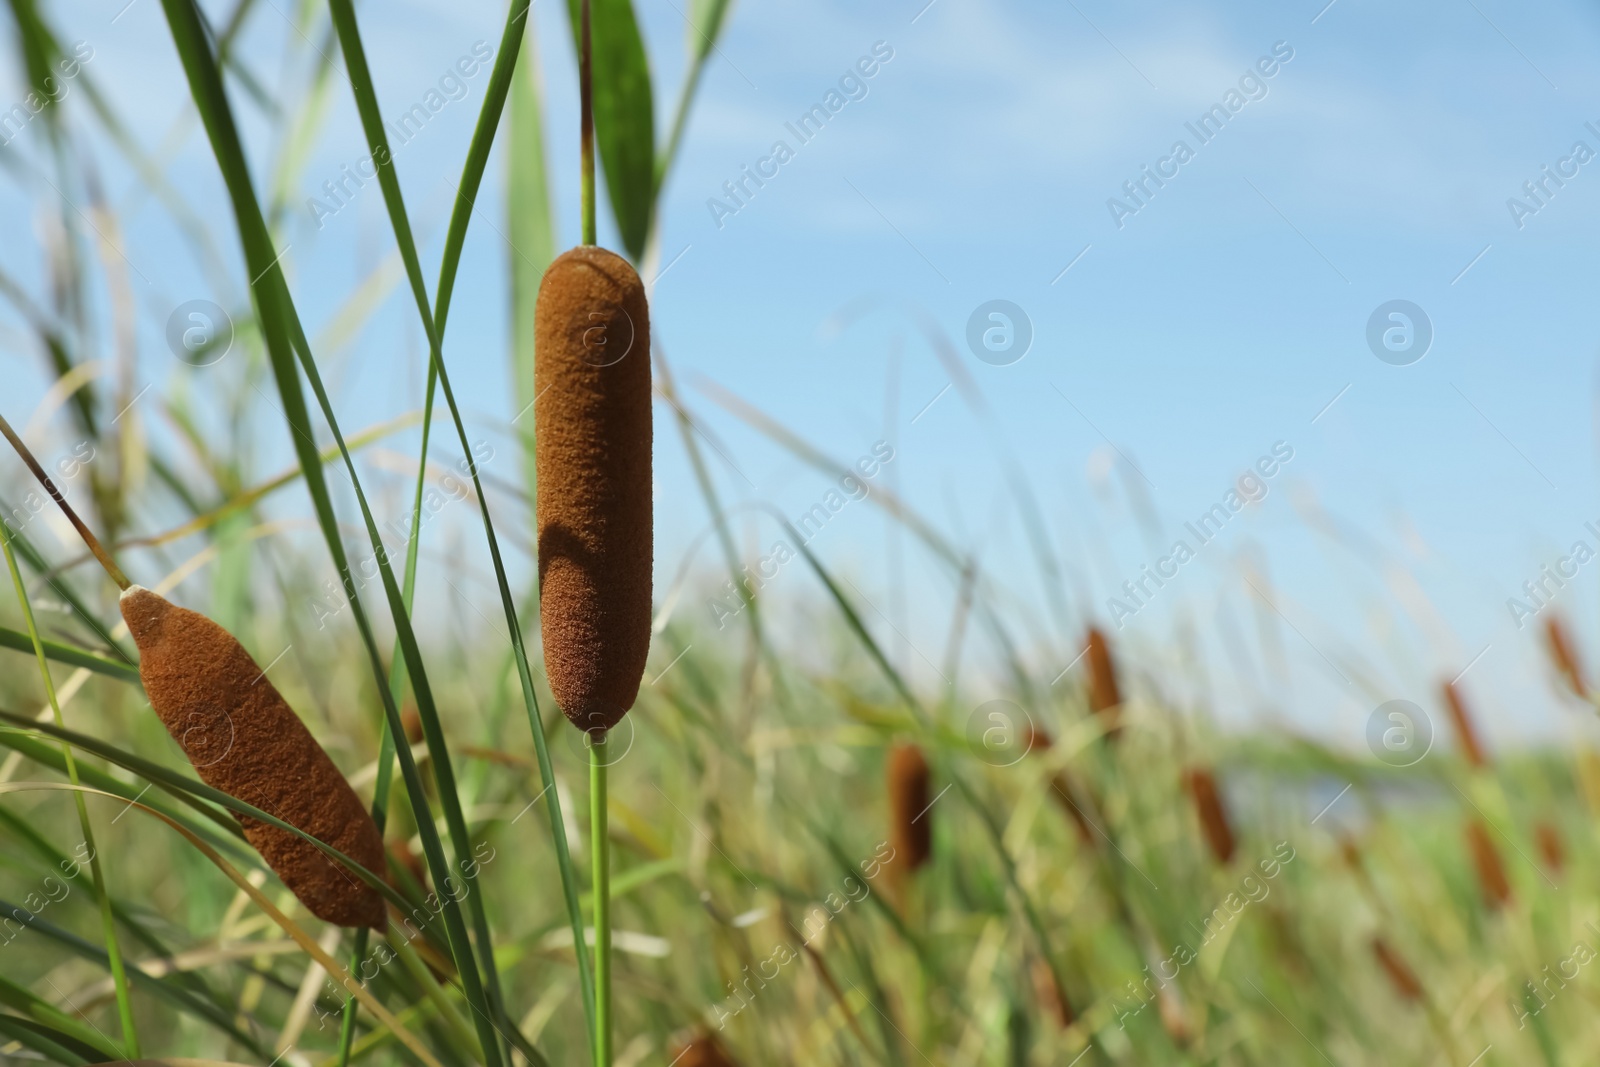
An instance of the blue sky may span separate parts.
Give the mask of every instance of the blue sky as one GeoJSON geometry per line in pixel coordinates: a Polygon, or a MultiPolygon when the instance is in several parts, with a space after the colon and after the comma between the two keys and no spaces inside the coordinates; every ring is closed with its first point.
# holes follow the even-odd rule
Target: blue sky
{"type": "MultiPolygon", "coordinates": [[[[653,308],[657,338],[727,457],[711,457],[727,501],[769,501],[795,516],[823,498],[830,484],[715,406],[702,381],[729,389],[839,458],[852,461],[882,438],[896,454],[879,476],[996,573],[1042,664],[1072,661],[1083,619],[1112,623],[1106,597],[1157,559],[1275,443],[1293,448],[1259,505],[1243,509],[1120,633],[1153,670],[1173,665],[1181,625],[1198,634],[1209,671],[1162,673],[1161,692],[1243,723],[1280,715],[1298,728],[1355,739],[1378,702],[1403,697],[1433,707],[1435,680],[1460,672],[1498,740],[1571,733],[1581,718],[1550,695],[1534,630],[1515,627],[1505,601],[1580,538],[1600,550],[1594,482],[1595,288],[1600,159],[1585,164],[1519,225],[1506,202],[1584,143],[1600,153],[1600,10],[1570,2],[1529,9],[1501,0],[1191,4],[772,1],[737,5],[707,75],[664,201],[653,308]],[[1021,306],[1034,332],[1027,357],[1006,367],[979,362],[964,341],[969,315],[993,298],[1021,306]],[[1405,367],[1381,362],[1366,345],[1367,318],[1395,298],[1421,306],[1435,334],[1425,358],[1405,367]],[[1050,620],[1009,471],[1031,486],[1068,580],[1066,624],[1050,620]],[[880,42],[894,53],[812,141],[800,146],[787,129],[880,42]],[[1106,202],[1183,139],[1195,154],[1120,228],[1106,202]],[[784,139],[796,152],[737,214],[717,221],[706,203],[784,139]],[[1187,129],[1277,49],[1278,65],[1208,144],[1187,129]],[[948,334],[987,415],[962,398],[909,308],[948,334]],[[1321,512],[1351,531],[1338,545],[1307,518],[1321,512]],[[1129,488],[1151,500],[1154,528],[1141,527],[1129,488]]],[[[93,43],[92,69],[147,145],[178,143],[169,174],[211,228],[235,275],[220,286],[179,245],[168,221],[103,145],[97,149],[143,282],[143,374],[170,385],[160,310],[196,295],[243,292],[232,224],[201,130],[185,115],[182,79],[155,0],[139,0],[112,24],[102,5],[59,4],[64,37],[93,43]]],[[[393,247],[375,189],[318,228],[303,201],[362,149],[348,88],[336,83],[290,202],[287,261],[305,318],[321,330],[393,247]]],[[[850,503],[812,545],[856,582],[888,646],[931,687],[950,618],[951,583],[913,550],[899,578],[890,533],[871,504],[850,503]]],[[[501,166],[497,160],[470,238],[446,349],[467,405],[485,436],[510,415],[501,166]]],[[[366,40],[386,115],[406,110],[479,40],[497,45],[503,8],[484,0],[366,5],[366,40]]],[[[422,347],[408,293],[391,287],[370,324],[327,357],[344,426],[363,426],[417,403],[422,347]]],[[[482,72],[396,159],[428,260],[436,264],[458,172],[487,76],[482,72]]],[[[562,4],[541,0],[534,8],[562,244],[577,236],[575,81],[562,4]]],[[[658,589],[665,589],[706,518],[676,433],[658,404],[658,589]]],[[[636,0],[652,60],[661,133],[685,69],[684,0],[636,0]]],[[[260,75],[295,85],[307,49],[279,0],[254,16],[248,51],[260,75]]],[[[0,189],[6,269],[28,277],[35,187],[11,178],[0,189]]],[[[1596,564],[1588,564],[1555,600],[1595,646],[1596,564]]],[[[282,150],[260,114],[237,100],[258,161],[282,150]]],[[[771,595],[803,603],[816,589],[797,566],[774,581],[771,595]]],[[[35,376],[37,363],[8,319],[6,359],[35,376]]],[[[767,551],[777,530],[753,522],[745,533],[752,560],[767,551]]],[[[263,474],[289,459],[286,441],[264,441],[263,474]]],[[[675,609],[712,618],[702,595],[675,609]]]]}

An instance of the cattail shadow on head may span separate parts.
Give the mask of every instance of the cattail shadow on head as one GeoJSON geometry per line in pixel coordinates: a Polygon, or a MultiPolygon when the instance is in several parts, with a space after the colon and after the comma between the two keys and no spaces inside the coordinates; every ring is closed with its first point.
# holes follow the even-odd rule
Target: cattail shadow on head
{"type": "Polygon", "coordinates": [[[607,250],[585,244],[562,254],[545,273],[536,303],[535,390],[538,557],[541,627],[548,680],[560,708],[575,725],[591,734],[610,729],[629,711],[637,696],[651,637],[652,491],[652,429],[649,320],[644,287],[628,261],[607,250]]]}
{"type": "Polygon", "coordinates": [[[890,748],[886,763],[886,780],[890,810],[890,843],[895,853],[889,865],[896,882],[902,886],[908,883],[912,874],[927,863],[932,854],[931,771],[921,749],[914,744],[902,743],[890,748]]]}

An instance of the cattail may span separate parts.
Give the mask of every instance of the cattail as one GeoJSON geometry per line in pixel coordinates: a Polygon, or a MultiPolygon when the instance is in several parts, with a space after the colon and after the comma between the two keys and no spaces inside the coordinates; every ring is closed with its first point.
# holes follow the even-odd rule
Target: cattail
{"type": "MultiPolygon", "coordinates": [[[[140,652],[139,673],[152,707],[207,785],[249,803],[337,849],[374,873],[385,870],[384,847],[375,823],[343,775],[239,642],[213,621],[132,584],[121,594],[120,609],[140,652]]],[[[335,924],[384,928],[385,902],[379,893],[306,840],[248,817],[238,816],[248,840],[312,915],[335,924]]]]}
{"type": "Polygon", "coordinates": [[[1565,848],[1560,832],[1555,824],[1547,820],[1542,820],[1535,826],[1535,836],[1537,847],[1546,866],[1555,874],[1560,874],[1564,867],[1565,859],[1565,848]]]}
{"type": "Polygon", "coordinates": [[[1035,958],[1030,968],[1030,976],[1036,1001],[1045,1009],[1057,1026],[1063,1029],[1072,1026],[1076,1019],[1072,1006],[1056,981],[1052,969],[1043,958],[1035,958]]]}
{"type": "Polygon", "coordinates": [[[1120,730],[1120,717],[1118,710],[1122,702],[1116,671],[1106,638],[1098,628],[1090,627],[1087,638],[1087,653],[1090,679],[1088,692],[1089,704],[1093,712],[1105,718],[1108,736],[1115,736],[1120,730]]]}
{"type": "Polygon", "coordinates": [[[427,871],[422,859],[412,848],[407,840],[397,837],[389,843],[388,850],[389,856],[396,866],[404,870],[417,885],[426,891],[428,886],[427,871]]]}
{"type": "Polygon", "coordinates": [[[1473,768],[1480,768],[1486,766],[1487,760],[1473,724],[1455,682],[1445,682],[1442,687],[1442,695],[1464,757],[1473,768]]]}
{"type": "Polygon", "coordinates": [[[890,842],[895,854],[893,865],[902,881],[928,861],[932,851],[932,822],[928,812],[931,803],[930,790],[930,769],[920,749],[912,744],[898,744],[889,751],[887,763],[887,782],[891,813],[890,842]]]}
{"type": "Polygon", "coordinates": [[[1222,798],[1214,775],[1208,769],[1196,768],[1186,773],[1185,780],[1211,853],[1218,864],[1226,866],[1234,855],[1236,842],[1222,798]]]}
{"type": "Polygon", "coordinates": [[[1594,814],[1600,817],[1600,753],[1586,746],[1579,748],[1575,755],[1578,779],[1587,803],[1594,814]]]}
{"type": "Polygon", "coordinates": [[[1466,834],[1473,864],[1486,905],[1492,908],[1500,908],[1511,900],[1511,889],[1501,856],[1482,821],[1474,819],[1467,823],[1466,834]]]}
{"type": "Polygon", "coordinates": [[[709,1033],[701,1032],[686,1044],[676,1047],[669,1058],[672,1067],[739,1067],[736,1063],[716,1039],[709,1033]]]}
{"type": "Polygon", "coordinates": [[[622,257],[598,247],[584,244],[563,254],[546,271],[537,297],[535,389],[538,558],[541,623],[547,676],[556,701],[573,724],[591,733],[611,728],[626,714],[637,696],[651,637],[652,501],[651,470],[652,429],[649,320],[644,288],[636,272],[622,257]]]}
{"type": "MultiPolygon", "coordinates": [[[[1073,823],[1081,843],[1092,846],[1095,842],[1092,826],[1078,799],[1080,793],[1068,772],[1064,768],[1051,777],[1051,790],[1057,801],[1073,823]]],[[[1048,750],[1053,742],[1047,731],[1030,725],[1024,739],[1025,753],[1048,750]]]]}
{"type": "Polygon", "coordinates": [[[1360,847],[1354,838],[1348,835],[1341,835],[1338,839],[1338,847],[1342,860],[1354,873],[1364,873],[1363,857],[1360,847]]]}
{"type": "Polygon", "coordinates": [[[1396,992],[1403,999],[1410,1002],[1418,1002],[1424,999],[1424,990],[1417,976],[1395,950],[1381,937],[1374,937],[1371,942],[1372,950],[1380,966],[1384,970],[1396,992]]]}
{"type": "Polygon", "coordinates": [[[1576,695],[1587,698],[1587,690],[1570,635],[1562,619],[1552,613],[1546,620],[1545,631],[1551,659],[1576,695]]]}

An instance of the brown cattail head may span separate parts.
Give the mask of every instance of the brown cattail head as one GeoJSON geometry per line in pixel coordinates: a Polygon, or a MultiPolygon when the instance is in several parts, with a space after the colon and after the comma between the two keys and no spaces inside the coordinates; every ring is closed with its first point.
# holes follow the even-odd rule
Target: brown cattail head
{"type": "Polygon", "coordinates": [[[1424,996],[1424,990],[1417,976],[1395,950],[1381,937],[1373,937],[1371,944],[1372,950],[1377,961],[1388,977],[1396,992],[1405,1000],[1411,1002],[1420,1002],[1424,996]]]}
{"type": "Polygon", "coordinates": [[[1069,1001],[1057,982],[1049,964],[1043,958],[1035,958],[1030,968],[1030,976],[1035,998],[1057,1026],[1063,1029],[1071,1026],[1077,1018],[1069,1001]]]}
{"type": "Polygon", "coordinates": [[[1575,694],[1587,698],[1587,690],[1572,640],[1563,620],[1559,616],[1552,614],[1546,618],[1545,633],[1551,659],[1575,694]]]}
{"type": "Polygon", "coordinates": [[[688,1042],[673,1048],[670,1063],[675,1067],[738,1067],[737,1064],[711,1033],[701,1032],[688,1042]]]}
{"type": "Polygon", "coordinates": [[[1535,837],[1538,850],[1546,866],[1555,874],[1560,874],[1564,867],[1565,859],[1565,851],[1563,839],[1557,826],[1552,821],[1542,820],[1535,826],[1535,837]]]}
{"type": "Polygon", "coordinates": [[[1459,688],[1452,682],[1445,682],[1442,687],[1442,695],[1464,757],[1471,766],[1482,769],[1487,763],[1484,750],[1479,740],[1473,723],[1462,699],[1459,688]]]}
{"type": "Polygon", "coordinates": [[[930,769],[920,749],[912,744],[897,744],[889,751],[886,772],[891,815],[890,843],[894,850],[893,868],[902,880],[925,864],[932,855],[932,819],[929,809],[932,800],[930,790],[930,769]]]}
{"type": "Polygon", "coordinates": [[[1122,702],[1116,671],[1107,640],[1100,629],[1091,627],[1087,636],[1087,653],[1089,672],[1088,698],[1092,711],[1106,718],[1108,735],[1114,736],[1120,729],[1120,717],[1117,712],[1122,702]]]}
{"type": "Polygon", "coordinates": [[[633,267],[613,252],[587,245],[569,250],[553,262],[541,282],[535,310],[536,507],[541,624],[547,677],[559,706],[575,726],[591,732],[610,728],[624,716],[637,697],[651,637],[652,503],[652,429],[649,320],[644,288],[633,267]]]}
{"type": "Polygon", "coordinates": [[[1185,776],[1186,786],[1191,795],[1208,846],[1217,864],[1226,866],[1234,855],[1236,842],[1220,791],[1214,775],[1206,768],[1193,768],[1185,776]]]}
{"type": "Polygon", "coordinates": [[[1492,908],[1500,908],[1511,900],[1511,889],[1501,856],[1482,821],[1473,818],[1467,823],[1466,834],[1472,861],[1486,905],[1492,908]]]}
{"type": "MultiPolygon", "coordinates": [[[[238,641],[207,617],[175,605],[136,584],[121,594],[120,609],[140,652],[140,676],[153,708],[206,784],[253,805],[337,849],[376,874],[385,871],[384,845],[372,818],[340,771],[238,641]]],[[[246,837],[299,900],[318,918],[344,926],[385,927],[383,896],[309,842],[251,818],[239,816],[246,837]]]]}

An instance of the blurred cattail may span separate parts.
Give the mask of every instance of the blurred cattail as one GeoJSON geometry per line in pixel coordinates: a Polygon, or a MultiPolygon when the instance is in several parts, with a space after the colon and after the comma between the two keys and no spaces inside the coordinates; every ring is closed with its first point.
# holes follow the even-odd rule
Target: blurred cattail
{"type": "Polygon", "coordinates": [[[1382,937],[1373,937],[1371,944],[1372,950],[1380,966],[1384,970],[1396,992],[1403,999],[1410,1002],[1418,1002],[1424,999],[1424,990],[1417,976],[1395,950],[1390,947],[1382,937]]]}
{"type": "Polygon", "coordinates": [[[668,1061],[674,1067],[739,1067],[736,1063],[716,1039],[709,1033],[702,1031],[685,1044],[674,1046],[668,1061]]]}
{"type": "MultiPolygon", "coordinates": [[[[1051,777],[1051,790],[1057,801],[1073,823],[1081,843],[1092,846],[1095,842],[1091,824],[1079,801],[1080,793],[1068,772],[1064,768],[1051,777]]],[[[1052,746],[1053,742],[1047,731],[1029,724],[1024,739],[1025,752],[1046,751],[1052,746]]]]}
{"type": "Polygon", "coordinates": [[[1467,822],[1466,834],[1473,864],[1485,902],[1490,908],[1499,908],[1511,900],[1511,890],[1502,858],[1482,821],[1473,818],[1467,822]]]}
{"type": "MultiPolygon", "coordinates": [[[[374,873],[385,871],[384,847],[375,823],[343,775],[239,642],[207,617],[175,605],[147,589],[132,584],[121,594],[120,609],[140,652],[139,674],[153,708],[206,784],[251,804],[343,852],[374,873]]],[[[385,912],[383,896],[309,842],[280,829],[240,815],[246,837],[299,900],[317,917],[339,925],[384,928],[385,912]]]]}
{"type": "Polygon", "coordinates": [[[1585,746],[1579,748],[1575,756],[1578,778],[1586,801],[1594,814],[1600,817],[1600,752],[1585,746]]]}
{"type": "Polygon", "coordinates": [[[1236,843],[1229,819],[1214,775],[1208,769],[1196,768],[1186,772],[1185,782],[1192,799],[1209,848],[1217,864],[1225,866],[1234,855],[1236,843]]]}
{"type": "Polygon", "coordinates": [[[895,854],[892,864],[900,879],[905,879],[929,860],[932,849],[932,822],[928,812],[931,803],[930,788],[930,769],[920,749],[912,744],[897,744],[889,751],[887,762],[887,783],[891,815],[890,842],[895,854]]]}
{"type": "Polygon", "coordinates": [[[388,852],[395,865],[405,871],[417,885],[426,892],[428,887],[426,867],[421,858],[412,848],[409,842],[402,838],[396,838],[389,843],[388,852]]]}
{"type": "Polygon", "coordinates": [[[652,503],[652,427],[649,320],[644,288],[635,270],[618,255],[590,244],[571,249],[552,262],[541,283],[535,309],[536,469],[540,610],[547,678],[559,706],[576,727],[592,732],[611,728],[636,700],[651,637],[652,503]]]}
{"type": "Polygon", "coordinates": [[[1587,698],[1587,690],[1572,640],[1563,620],[1559,616],[1552,614],[1546,618],[1545,629],[1546,639],[1552,661],[1577,696],[1587,698]]]}
{"type": "Polygon", "coordinates": [[[1041,1005],[1056,1025],[1064,1030],[1076,1021],[1076,1016],[1065,994],[1060,988],[1048,963],[1043,958],[1034,958],[1030,968],[1030,976],[1036,1002],[1041,1005]]]}
{"type": "Polygon", "coordinates": [[[1120,731],[1120,717],[1118,710],[1122,702],[1116,671],[1107,640],[1098,628],[1091,627],[1087,636],[1087,652],[1089,672],[1088,698],[1091,710],[1106,719],[1108,735],[1114,736],[1120,731]]]}
{"type": "Polygon", "coordinates": [[[1565,866],[1565,848],[1560,832],[1553,822],[1543,819],[1535,826],[1535,837],[1538,850],[1546,866],[1554,873],[1559,874],[1565,866]]]}
{"type": "Polygon", "coordinates": [[[1302,978],[1309,977],[1312,972],[1309,957],[1302,940],[1287,910],[1275,903],[1268,903],[1266,913],[1274,947],[1288,968],[1302,978]]]}
{"type": "Polygon", "coordinates": [[[1471,766],[1478,768],[1486,766],[1487,761],[1473,723],[1462,699],[1458,688],[1454,682],[1445,682],[1442,687],[1442,696],[1453,725],[1459,745],[1464,757],[1471,766]]]}
{"type": "Polygon", "coordinates": [[[402,709],[401,716],[402,728],[408,742],[414,746],[422,743],[424,739],[424,733],[419,712],[413,704],[408,704],[402,709]]]}

